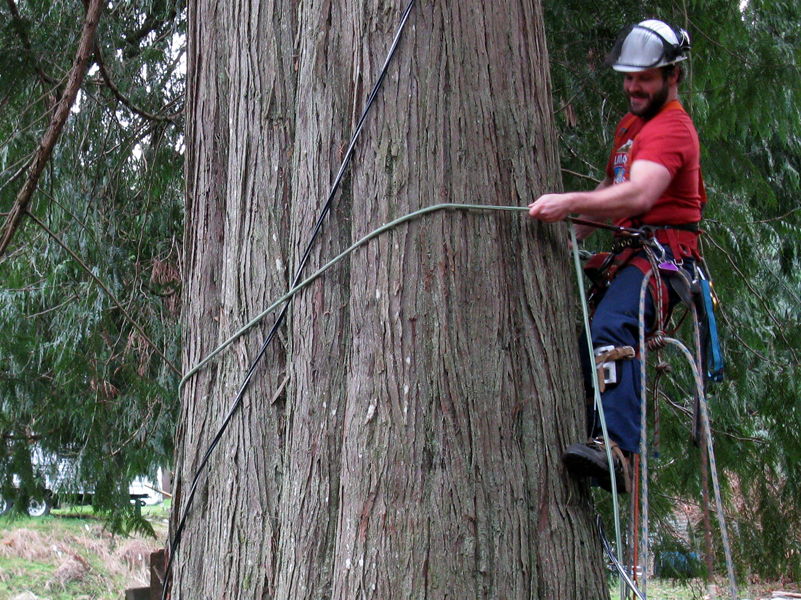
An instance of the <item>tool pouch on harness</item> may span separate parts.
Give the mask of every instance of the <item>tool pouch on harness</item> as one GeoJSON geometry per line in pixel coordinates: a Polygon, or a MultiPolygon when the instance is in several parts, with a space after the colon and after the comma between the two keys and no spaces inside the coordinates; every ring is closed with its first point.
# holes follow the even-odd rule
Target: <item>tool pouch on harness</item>
{"type": "Polygon", "coordinates": [[[705,378],[710,381],[719,382],[723,381],[724,361],[720,345],[714,306],[713,296],[709,280],[703,278],[698,281],[699,286],[697,290],[698,295],[696,304],[701,322],[702,340],[702,351],[706,369],[705,378]]]}
{"type": "Polygon", "coordinates": [[[629,360],[635,357],[635,350],[630,346],[625,346],[617,347],[610,345],[594,349],[595,362],[598,375],[599,391],[602,393],[609,387],[617,384],[619,379],[617,365],[617,361],[622,360],[629,360]]]}

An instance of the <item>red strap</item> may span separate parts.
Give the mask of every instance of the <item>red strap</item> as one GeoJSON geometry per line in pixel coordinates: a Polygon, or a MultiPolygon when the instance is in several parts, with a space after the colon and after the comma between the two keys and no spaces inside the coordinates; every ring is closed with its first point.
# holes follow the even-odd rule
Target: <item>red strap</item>
{"type": "Polygon", "coordinates": [[[700,235],[700,231],[692,231],[673,228],[668,228],[664,229],[657,229],[655,232],[655,238],[661,243],[669,246],[673,255],[674,259],[679,260],[686,258],[691,258],[700,259],[700,255],[698,247],[698,238],[700,235]]]}
{"type": "MultiPolygon", "coordinates": [[[[661,311],[661,323],[666,323],[670,317],[669,292],[667,281],[665,277],[658,277],[654,272],[649,281],[649,289],[654,306],[657,307],[660,296],[660,291],[657,286],[661,283],[661,306],[657,309],[661,311]]],[[[649,260],[643,256],[634,256],[629,263],[639,269],[645,275],[652,271],[652,266],[649,260]]],[[[657,319],[656,325],[660,324],[660,320],[655,316],[657,319]]]]}

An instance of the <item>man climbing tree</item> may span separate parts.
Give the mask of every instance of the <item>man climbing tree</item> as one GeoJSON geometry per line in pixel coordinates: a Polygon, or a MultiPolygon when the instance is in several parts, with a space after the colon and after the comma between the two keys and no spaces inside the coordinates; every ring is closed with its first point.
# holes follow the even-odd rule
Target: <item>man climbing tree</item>
{"type": "MultiPolygon", "coordinates": [[[[685,60],[691,44],[687,33],[652,18],[624,29],[607,60],[614,70],[624,73],[623,88],[629,100],[630,111],[619,123],[606,169],[606,177],[594,191],[542,195],[528,207],[530,216],[546,222],[560,221],[573,212],[591,219],[613,219],[617,226],[629,228],[645,227],[659,245],[658,265],[649,256],[654,254],[638,240],[621,237],[601,265],[603,294],[597,304],[591,326],[592,341],[603,389],[602,404],[614,457],[614,469],[618,490],[629,490],[628,455],[638,452],[640,437],[640,366],[634,350],[638,343],[640,290],[646,273],[655,265],[664,276],[652,279],[651,293],[646,297],[645,325],[650,333],[660,327],[666,313],[680,299],[676,290],[664,283],[680,268],[686,269],[692,281],[694,264],[699,257],[697,240],[702,211],[706,199],[701,175],[699,141],[694,125],[678,100],[678,88],[683,76],[681,62],[685,60]]],[[[590,442],[572,444],[561,457],[570,472],[577,477],[594,477],[602,488],[611,489],[609,466],[597,413],[590,424],[590,442]]],[[[592,225],[578,224],[577,237],[581,240],[594,231],[592,225]]]]}

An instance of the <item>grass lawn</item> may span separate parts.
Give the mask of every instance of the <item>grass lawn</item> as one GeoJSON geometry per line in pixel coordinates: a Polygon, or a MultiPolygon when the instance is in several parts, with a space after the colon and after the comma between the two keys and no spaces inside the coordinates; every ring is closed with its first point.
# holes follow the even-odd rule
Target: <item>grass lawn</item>
{"type": "Polygon", "coordinates": [[[148,555],[163,546],[166,536],[166,520],[169,506],[143,507],[143,513],[150,518],[159,539],[132,536],[125,538],[113,536],[104,529],[102,521],[95,517],[90,507],[70,507],[53,511],[49,516],[37,518],[8,515],[0,517],[0,600],[7,600],[26,592],[46,600],[121,600],[126,588],[147,586],[149,582],[148,555]]]}
{"type": "MultiPolygon", "coordinates": [[[[703,600],[706,595],[706,587],[703,581],[698,580],[678,581],[652,579],[647,580],[647,596],[648,600],[703,600]]],[[[610,591],[610,596],[611,600],[618,600],[620,597],[620,590],[619,585],[615,582],[610,591]]],[[[628,596],[634,598],[633,593],[628,596]]],[[[727,596],[721,596],[722,599],[727,596]]]]}
{"type": "MultiPolygon", "coordinates": [[[[730,600],[728,581],[723,577],[719,577],[714,586],[715,596],[709,595],[705,582],[699,579],[679,580],[649,579],[647,583],[647,600],[709,600],[713,597],[717,600],[730,600]]],[[[743,600],[771,600],[773,591],[783,590],[798,593],[798,585],[790,583],[765,583],[749,585],[741,580],[738,584],[738,599],[743,600]]],[[[616,579],[610,589],[610,600],[620,600],[620,589],[616,579]]],[[[634,598],[632,593],[625,599],[634,598]]]]}

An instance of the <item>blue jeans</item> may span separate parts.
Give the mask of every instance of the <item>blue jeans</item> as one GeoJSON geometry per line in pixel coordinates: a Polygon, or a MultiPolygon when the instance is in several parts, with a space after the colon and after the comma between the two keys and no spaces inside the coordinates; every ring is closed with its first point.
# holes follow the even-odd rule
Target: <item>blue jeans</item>
{"type": "MultiPolygon", "coordinates": [[[[640,291],[644,275],[637,267],[629,265],[623,268],[612,281],[596,307],[590,328],[594,348],[611,345],[615,347],[630,346],[639,353],[639,307],[640,291]]],[[[639,452],[641,425],[641,363],[639,358],[617,360],[617,384],[609,385],[601,397],[606,422],[609,435],[624,451],[639,452]]],[[[650,291],[646,293],[644,320],[647,335],[652,331],[654,319],[654,303],[650,291]]],[[[595,437],[602,435],[599,418],[595,413],[590,433],[595,437]]],[[[667,300],[671,308],[681,299],[668,283],[669,292],[667,300]]]]}

